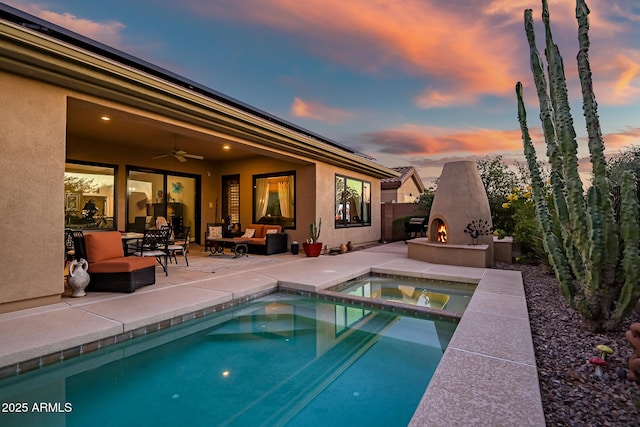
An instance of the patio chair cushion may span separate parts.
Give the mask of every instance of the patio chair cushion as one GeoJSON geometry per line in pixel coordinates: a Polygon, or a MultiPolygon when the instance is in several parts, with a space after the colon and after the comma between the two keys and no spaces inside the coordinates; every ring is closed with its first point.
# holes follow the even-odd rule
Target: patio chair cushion
{"type": "Polygon", "coordinates": [[[247,228],[242,236],[242,238],[250,238],[257,237],[256,234],[256,229],[251,228],[247,228]]]}
{"type": "Polygon", "coordinates": [[[124,253],[121,235],[118,231],[114,231],[112,232],[104,232],[86,233],[84,237],[86,249],[87,261],[91,263],[99,262],[104,260],[116,258],[120,257],[124,257],[124,253]]]}
{"type": "Polygon", "coordinates": [[[211,238],[213,239],[218,238],[222,238],[223,236],[222,226],[218,225],[208,225],[208,234],[207,238],[211,238]]]}
{"type": "Polygon", "coordinates": [[[90,269],[91,273],[113,273],[130,272],[149,267],[155,267],[156,260],[154,258],[146,257],[123,257],[121,258],[117,258],[105,260],[93,264],[90,269]]]}
{"type": "Polygon", "coordinates": [[[272,254],[286,252],[287,248],[287,235],[282,232],[282,227],[278,225],[251,224],[246,228],[256,230],[254,235],[248,243],[249,253],[265,254],[267,255],[272,254]]]}
{"type": "Polygon", "coordinates": [[[155,284],[155,258],[125,257],[121,235],[116,231],[111,232],[104,232],[86,233],[82,243],[79,247],[89,262],[88,270],[90,277],[90,281],[86,289],[88,291],[115,292],[132,292],[143,286],[155,284]]]}
{"type": "Polygon", "coordinates": [[[267,233],[267,230],[276,230],[275,233],[279,233],[282,231],[282,227],[279,225],[274,225],[254,224],[250,224],[246,230],[253,229],[256,231],[252,237],[254,239],[264,239],[267,233]]]}

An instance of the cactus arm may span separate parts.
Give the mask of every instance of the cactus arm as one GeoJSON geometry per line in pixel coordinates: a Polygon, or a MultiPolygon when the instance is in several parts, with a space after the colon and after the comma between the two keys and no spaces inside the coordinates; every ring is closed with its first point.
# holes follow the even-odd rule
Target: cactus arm
{"type": "Polygon", "coordinates": [[[640,258],[640,228],[638,222],[638,213],[640,210],[640,205],[637,198],[636,179],[634,172],[626,171],[622,178],[621,198],[622,200],[620,224],[620,236],[623,243],[623,249],[621,265],[620,267],[623,278],[623,284],[616,307],[611,316],[612,320],[615,322],[625,317],[632,311],[640,297],[640,258]]]}
{"type": "Polygon", "coordinates": [[[604,268],[611,270],[615,268],[616,260],[618,256],[618,234],[614,218],[613,198],[611,190],[611,186],[606,174],[606,162],[604,154],[604,143],[597,111],[597,104],[593,88],[592,75],[588,54],[590,43],[588,32],[589,28],[588,14],[589,10],[584,0],[576,0],[576,18],[578,22],[578,29],[579,51],[577,58],[583,101],[583,107],[588,137],[588,143],[593,173],[593,186],[599,189],[601,198],[600,203],[603,219],[604,230],[602,236],[604,240],[604,268]]]}
{"type": "Polygon", "coordinates": [[[584,192],[581,179],[578,173],[577,146],[576,135],[570,110],[563,61],[557,45],[553,41],[550,23],[548,5],[547,1],[543,0],[543,17],[546,39],[546,51],[549,73],[549,82],[551,89],[551,97],[555,113],[555,119],[556,133],[562,157],[562,175],[566,185],[566,194],[569,217],[569,223],[563,223],[574,237],[573,241],[582,254],[586,253],[588,241],[586,220],[584,216],[585,205],[583,196],[584,192]]]}
{"type": "Polygon", "coordinates": [[[561,291],[565,298],[570,302],[574,300],[575,290],[571,273],[567,267],[568,264],[561,244],[553,230],[551,216],[545,200],[544,184],[541,175],[537,160],[536,153],[528,129],[526,117],[526,110],[524,104],[522,93],[522,85],[519,81],[516,86],[516,91],[518,102],[518,117],[520,124],[524,147],[524,150],[530,172],[537,217],[543,233],[543,244],[548,255],[550,264],[554,267],[554,271],[557,279],[560,284],[561,291]]]}
{"type": "Polygon", "coordinates": [[[314,222],[310,224],[310,236],[312,243],[317,241],[319,237],[321,230],[321,219],[320,217],[317,227],[314,219],[314,222]]]}
{"type": "MultiPolygon", "coordinates": [[[[563,157],[558,145],[554,119],[554,109],[552,101],[548,93],[548,86],[542,64],[542,59],[535,42],[535,34],[531,8],[524,11],[524,21],[525,31],[529,43],[530,57],[530,62],[540,106],[540,115],[549,161],[551,165],[551,176],[552,192],[557,214],[561,225],[562,238],[561,243],[565,250],[568,262],[574,274],[581,283],[584,279],[584,268],[582,258],[575,246],[573,239],[573,224],[565,196],[565,186],[563,176],[563,157]]],[[[548,9],[543,0],[543,18],[546,24],[547,36],[547,53],[553,48],[552,37],[548,23],[549,16],[548,9]]],[[[558,73],[549,68],[550,80],[558,73]]],[[[552,88],[551,93],[555,93],[552,88]]]]}
{"type": "Polygon", "coordinates": [[[579,45],[579,52],[577,56],[578,68],[583,99],[583,108],[588,136],[588,143],[591,159],[593,166],[593,173],[595,177],[601,177],[606,176],[606,163],[604,155],[604,147],[597,110],[597,104],[593,89],[592,74],[590,66],[588,50],[589,50],[590,42],[588,34],[589,28],[588,16],[589,10],[583,0],[578,0],[576,7],[576,17],[578,21],[579,45]]]}
{"type": "MultiPolygon", "coordinates": [[[[547,81],[544,73],[541,56],[538,51],[535,41],[535,34],[531,8],[525,11],[525,30],[529,44],[530,50],[530,62],[540,106],[540,117],[547,150],[547,155],[552,168],[552,179],[562,180],[562,157],[557,142],[557,136],[555,130],[553,119],[553,109],[551,100],[549,94],[547,93],[548,87],[547,81]]],[[[556,206],[566,206],[566,203],[563,190],[563,182],[558,182],[559,186],[555,185],[552,187],[554,200],[556,206]]],[[[569,222],[568,213],[565,208],[558,212],[562,223],[565,224],[569,222]]]]}
{"type": "Polygon", "coordinates": [[[589,250],[586,257],[585,280],[583,284],[583,291],[585,299],[586,308],[592,317],[596,317],[600,315],[600,308],[599,303],[601,295],[600,292],[600,286],[602,278],[602,269],[604,262],[604,247],[601,242],[604,242],[604,231],[602,210],[600,208],[600,193],[597,188],[593,186],[589,188],[587,195],[587,213],[586,217],[588,221],[589,231],[589,241],[593,243],[589,245],[589,250]]]}

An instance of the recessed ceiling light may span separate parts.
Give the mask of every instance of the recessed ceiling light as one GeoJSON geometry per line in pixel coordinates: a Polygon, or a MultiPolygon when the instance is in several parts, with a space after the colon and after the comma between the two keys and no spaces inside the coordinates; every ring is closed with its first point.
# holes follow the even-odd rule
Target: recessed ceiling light
{"type": "Polygon", "coordinates": [[[230,148],[230,146],[225,144],[223,147],[224,150],[229,150],[230,148]]]}
{"type": "Polygon", "coordinates": [[[111,120],[111,118],[107,115],[103,115],[99,118],[103,121],[107,122],[111,120]]]}

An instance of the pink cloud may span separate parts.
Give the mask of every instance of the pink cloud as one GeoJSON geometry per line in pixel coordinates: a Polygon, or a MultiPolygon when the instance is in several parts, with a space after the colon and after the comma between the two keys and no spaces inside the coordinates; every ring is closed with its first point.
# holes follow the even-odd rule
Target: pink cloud
{"type": "Polygon", "coordinates": [[[599,101],[610,105],[618,105],[629,104],[640,99],[640,51],[634,52],[621,52],[598,66],[598,69],[594,73],[594,80],[600,83],[600,86],[595,88],[597,97],[599,101]]]}
{"type": "Polygon", "coordinates": [[[296,97],[291,107],[291,111],[294,116],[316,120],[331,123],[338,123],[350,118],[350,113],[340,109],[328,107],[316,102],[303,101],[302,99],[296,97]]]}
{"type": "Polygon", "coordinates": [[[287,0],[272,0],[256,2],[218,2],[215,6],[203,1],[191,1],[200,14],[208,14],[213,17],[255,22],[295,35],[306,49],[342,65],[374,74],[399,69],[411,76],[437,77],[447,89],[448,100],[460,98],[461,91],[509,93],[519,73],[515,73],[515,50],[520,43],[513,43],[512,34],[491,31],[491,26],[483,25],[482,13],[474,16],[472,8],[465,5],[448,4],[446,8],[434,0],[410,0],[399,2],[372,2],[368,0],[308,0],[303,2],[287,0]]]}
{"type": "MultiPolygon", "coordinates": [[[[540,2],[528,0],[504,0],[450,1],[443,7],[442,1],[430,0],[379,1],[363,0],[307,0],[303,2],[292,0],[249,0],[241,2],[225,0],[212,3],[202,0],[190,0],[191,7],[199,13],[217,19],[226,19],[256,23],[295,35],[297,41],[308,51],[342,65],[373,74],[399,70],[413,77],[425,77],[425,87],[413,100],[419,108],[429,108],[473,104],[480,95],[511,96],[515,81],[531,82],[526,41],[522,25],[524,8],[533,8],[536,25],[540,26],[540,2]],[[426,84],[427,80],[436,80],[437,91],[426,84]]],[[[594,72],[598,73],[603,64],[612,64],[614,58],[625,44],[636,54],[640,54],[633,40],[635,33],[629,23],[635,15],[619,6],[613,7],[607,0],[590,0],[589,5],[592,11],[590,18],[594,43],[603,46],[593,57],[594,72]]],[[[560,42],[569,76],[575,82],[577,76],[574,59],[577,52],[574,0],[550,0],[550,5],[554,35],[560,42]]],[[[632,88],[636,76],[632,63],[619,60],[607,78],[596,81],[597,88],[621,87],[632,88]]],[[[619,91],[601,101],[620,103],[638,99],[640,94],[619,91]]],[[[634,58],[630,53],[624,58],[634,58]]]]}
{"type": "Polygon", "coordinates": [[[611,152],[612,149],[619,149],[630,146],[635,145],[640,145],[640,127],[633,127],[629,126],[623,131],[605,134],[603,137],[608,152],[611,152]]]}
{"type": "MultiPolygon", "coordinates": [[[[469,155],[476,154],[481,155],[489,153],[512,151],[522,151],[522,142],[520,129],[506,130],[478,129],[464,132],[448,129],[429,127],[424,127],[408,124],[401,127],[372,133],[364,135],[366,142],[377,147],[377,151],[381,153],[400,155],[428,155],[462,153],[469,155]]],[[[540,139],[540,132],[537,128],[530,130],[534,139],[540,139]]]]}

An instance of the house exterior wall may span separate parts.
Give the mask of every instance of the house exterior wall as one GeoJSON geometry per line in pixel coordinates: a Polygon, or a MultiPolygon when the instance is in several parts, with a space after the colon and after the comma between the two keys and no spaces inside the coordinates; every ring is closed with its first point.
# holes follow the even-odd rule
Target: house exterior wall
{"type": "Polygon", "coordinates": [[[408,179],[398,190],[398,200],[396,201],[403,203],[408,202],[412,202],[420,195],[420,190],[413,179],[408,179]]]}
{"type": "Polygon", "coordinates": [[[302,243],[309,237],[309,225],[315,220],[322,219],[320,240],[329,247],[335,247],[350,240],[354,245],[380,240],[380,213],[378,208],[380,197],[380,182],[367,175],[321,163],[314,164],[310,163],[291,162],[265,157],[258,157],[254,159],[220,163],[216,169],[218,176],[240,174],[240,193],[241,223],[243,227],[252,222],[253,202],[253,175],[276,172],[284,172],[294,170],[296,174],[296,229],[286,229],[290,242],[295,241],[302,243]],[[340,228],[335,227],[335,174],[357,178],[371,183],[371,198],[372,210],[371,226],[340,228]]]}
{"type": "MultiPolygon", "coordinates": [[[[368,243],[378,241],[381,237],[380,226],[381,222],[379,204],[380,206],[380,180],[357,172],[325,164],[317,164],[316,169],[317,184],[315,188],[316,192],[316,206],[315,219],[322,218],[322,228],[319,240],[330,248],[338,246],[342,243],[350,241],[354,244],[368,243]],[[336,174],[371,182],[371,226],[363,226],[340,228],[335,228],[335,178],[336,174]]],[[[302,241],[309,237],[308,228],[314,217],[309,217],[307,222],[303,224],[305,233],[302,241]]]]}
{"type": "MultiPolygon", "coordinates": [[[[252,159],[229,162],[221,162],[217,165],[216,174],[220,176],[240,174],[240,222],[244,230],[248,224],[253,223],[253,176],[261,174],[295,171],[296,175],[296,229],[285,229],[290,244],[294,240],[300,242],[306,239],[308,223],[314,212],[316,199],[310,189],[315,189],[315,165],[310,163],[292,162],[279,159],[260,156],[252,159]]],[[[212,220],[208,222],[217,222],[221,220],[219,210],[215,221],[212,220]]],[[[219,183],[217,189],[221,188],[219,183]]]]}
{"type": "Polygon", "coordinates": [[[382,195],[382,203],[401,203],[412,202],[420,195],[421,191],[413,179],[407,179],[399,188],[393,189],[386,189],[381,191],[382,195]]]}
{"type": "Polygon", "coordinates": [[[59,301],[63,288],[64,252],[63,248],[64,234],[64,186],[63,182],[66,128],[66,105],[64,92],[49,85],[0,72],[0,98],[2,130],[0,134],[0,168],[3,185],[0,207],[0,221],[4,241],[0,266],[1,285],[0,290],[0,313],[59,301]]]}
{"type": "Polygon", "coordinates": [[[331,248],[349,240],[356,244],[380,239],[380,180],[370,175],[389,178],[393,172],[349,150],[225,104],[220,101],[112,61],[13,24],[0,22],[4,33],[0,32],[0,119],[2,124],[0,165],[4,184],[0,207],[0,221],[5,239],[1,268],[0,313],[59,301],[63,292],[64,250],[64,177],[66,160],[94,162],[116,166],[116,218],[118,230],[126,227],[127,166],[187,173],[201,177],[201,227],[204,234],[205,224],[219,220],[215,202],[219,197],[222,175],[241,174],[241,205],[243,226],[252,222],[252,178],[254,174],[296,170],[296,230],[287,230],[291,240],[304,241],[308,236],[308,225],[317,218],[323,218],[321,241],[331,248]],[[84,101],[111,108],[124,117],[139,116],[163,129],[188,129],[208,137],[231,140],[257,156],[234,163],[221,159],[180,163],[170,157],[152,160],[153,152],[126,140],[118,144],[93,140],[90,135],[81,137],[68,135],[70,108],[84,101]],[[371,226],[336,229],[334,223],[335,173],[371,182],[371,226]]]}

